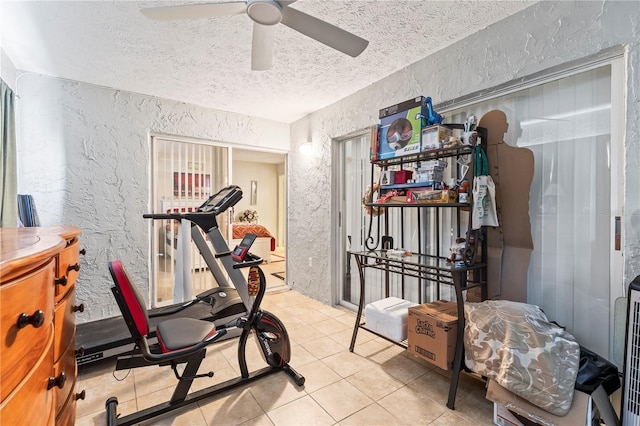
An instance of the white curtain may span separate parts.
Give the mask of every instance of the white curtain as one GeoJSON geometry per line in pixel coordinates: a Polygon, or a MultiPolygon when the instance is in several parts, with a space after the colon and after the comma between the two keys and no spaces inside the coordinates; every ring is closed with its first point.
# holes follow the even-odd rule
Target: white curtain
{"type": "Polygon", "coordinates": [[[0,79],[0,159],[2,162],[0,169],[0,227],[16,227],[18,220],[17,197],[17,165],[16,146],[14,93],[4,81],[0,79]]]}
{"type": "Polygon", "coordinates": [[[611,67],[606,66],[567,77],[447,113],[450,122],[462,122],[468,113],[480,117],[489,110],[498,109],[506,112],[509,128],[504,141],[512,145],[532,149],[535,159],[535,174],[531,189],[529,210],[534,248],[528,269],[527,302],[540,306],[549,318],[566,327],[581,344],[606,357],[609,353],[610,296],[611,188],[612,165],[611,144],[620,142],[611,140],[611,67]]]}

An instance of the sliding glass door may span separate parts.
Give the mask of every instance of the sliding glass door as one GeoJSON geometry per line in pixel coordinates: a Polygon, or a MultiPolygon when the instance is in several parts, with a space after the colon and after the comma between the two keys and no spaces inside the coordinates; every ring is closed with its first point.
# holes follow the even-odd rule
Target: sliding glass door
{"type": "Polygon", "coordinates": [[[619,112],[621,104],[620,94],[615,90],[620,64],[614,63],[574,74],[445,113],[449,122],[463,122],[467,115],[474,114],[479,118],[488,111],[498,109],[506,113],[509,127],[504,140],[510,145],[529,148],[535,156],[535,173],[530,192],[529,215],[534,246],[528,270],[527,302],[541,307],[550,319],[566,327],[581,344],[612,360],[613,303],[616,297],[622,296],[622,254],[613,242],[617,216],[621,216],[622,208],[618,193],[621,188],[621,162],[623,118],[619,112]]]}
{"type": "MultiPolygon", "coordinates": [[[[371,168],[370,159],[370,147],[371,135],[370,130],[366,130],[361,134],[334,141],[334,164],[338,165],[335,171],[336,204],[338,208],[338,224],[335,235],[336,247],[333,264],[337,265],[336,278],[339,287],[337,301],[345,306],[354,307],[359,303],[361,295],[361,285],[359,271],[354,259],[346,252],[351,251],[356,252],[379,248],[380,238],[384,232],[394,236],[393,248],[403,247],[417,251],[419,242],[426,239],[419,237],[419,232],[417,208],[404,213],[404,221],[399,220],[402,214],[398,209],[388,209],[380,214],[375,210],[362,208],[364,200],[371,191],[371,186],[379,181],[380,167],[371,168]]],[[[386,277],[383,271],[367,268],[363,271],[365,286],[365,304],[386,297],[384,283],[389,282],[389,295],[417,301],[421,299],[420,281],[416,278],[404,277],[399,274],[392,274],[386,277]]],[[[423,222],[425,229],[431,227],[432,221],[423,222]]]]}
{"type": "MultiPolygon", "coordinates": [[[[211,195],[221,188],[229,184],[229,149],[225,147],[177,138],[154,136],[151,141],[152,153],[152,208],[154,213],[188,212],[197,208],[211,195]]],[[[151,245],[152,249],[151,274],[151,299],[153,307],[176,303],[191,299],[193,295],[215,286],[215,282],[196,246],[191,240],[189,222],[182,224],[176,221],[154,220],[152,226],[151,245]]],[[[227,237],[229,221],[226,212],[218,221],[221,233],[227,237]]]]}

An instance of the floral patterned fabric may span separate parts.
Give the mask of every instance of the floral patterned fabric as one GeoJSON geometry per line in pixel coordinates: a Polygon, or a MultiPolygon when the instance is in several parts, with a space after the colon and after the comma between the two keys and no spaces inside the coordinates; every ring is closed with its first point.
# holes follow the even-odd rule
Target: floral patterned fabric
{"type": "Polygon", "coordinates": [[[493,300],[480,303],[465,303],[465,331],[464,335],[465,363],[470,370],[494,380],[500,385],[541,408],[555,415],[562,416],[568,412],[571,406],[580,357],[580,346],[572,336],[559,326],[549,322],[542,310],[537,306],[502,300],[493,300]]]}

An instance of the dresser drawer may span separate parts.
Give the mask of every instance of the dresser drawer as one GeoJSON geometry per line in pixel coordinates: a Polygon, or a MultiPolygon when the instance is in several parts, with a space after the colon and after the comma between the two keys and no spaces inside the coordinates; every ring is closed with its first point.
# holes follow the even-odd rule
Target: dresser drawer
{"type": "Polygon", "coordinates": [[[56,393],[54,399],[55,403],[55,411],[58,415],[75,388],[75,383],[77,374],[77,370],[74,345],[70,345],[58,362],[54,363],[54,373],[53,377],[59,378],[64,374],[65,379],[62,387],[56,386],[51,390],[56,393]]]}
{"type": "Polygon", "coordinates": [[[0,400],[4,400],[11,391],[19,384],[22,379],[37,363],[45,349],[53,349],[46,346],[49,339],[53,340],[53,298],[54,288],[53,283],[55,266],[55,262],[52,260],[44,266],[30,273],[0,287],[0,334],[2,341],[0,348],[0,364],[1,368],[0,384],[0,400]],[[33,324],[29,323],[19,325],[19,320],[21,316],[30,320],[33,324]]]}
{"type": "Polygon", "coordinates": [[[58,254],[58,265],[56,273],[56,286],[55,299],[56,303],[65,296],[66,292],[74,285],[79,273],[80,268],[79,257],[79,239],[75,238],[68,242],[68,245],[58,254]]]}
{"type": "Polygon", "coordinates": [[[55,420],[54,401],[54,390],[48,388],[50,378],[53,372],[52,356],[53,344],[53,332],[48,337],[43,339],[46,347],[44,351],[40,353],[40,357],[36,361],[33,370],[23,374],[24,380],[0,405],[0,418],[3,425],[53,425],[55,420]]]}
{"type": "Polygon", "coordinates": [[[62,406],[61,411],[57,410],[56,421],[56,426],[74,426],[75,422],[76,414],[76,409],[77,401],[75,396],[72,392],[64,405],[62,406]]]}
{"type": "Polygon", "coordinates": [[[75,303],[75,286],[72,286],[66,294],[64,298],[57,303],[55,307],[54,318],[54,332],[55,336],[54,349],[54,362],[58,360],[69,345],[75,346],[75,319],[76,311],[80,309],[75,303]]]}

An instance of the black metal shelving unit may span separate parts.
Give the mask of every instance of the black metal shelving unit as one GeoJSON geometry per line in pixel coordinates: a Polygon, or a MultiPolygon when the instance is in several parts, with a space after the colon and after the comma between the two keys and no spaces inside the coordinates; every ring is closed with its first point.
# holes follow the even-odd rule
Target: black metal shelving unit
{"type": "MultiPolygon", "coordinates": [[[[487,294],[486,285],[486,236],[483,228],[474,232],[471,228],[471,216],[467,220],[465,255],[464,265],[447,262],[440,250],[440,233],[427,238],[434,238],[435,253],[412,253],[408,256],[396,257],[388,257],[386,251],[381,248],[381,235],[386,235],[389,228],[389,215],[378,214],[369,221],[367,237],[365,243],[366,251],[348,251],[349,256],[353,256],[357,264],[360,281],[360,299],[349,351],[353,352],[359,329],[364,329],[386,339],[385,337],[368,328],[365,323],[361,321],[365,298],[365,269],[376,269],[384,272],[384,297],[389,297],[390,277],[393,273],[402,276],[401,292],[404,298],[404,277],[414,277],[419,279],[419,303],[424,303],[423,296],[426,285],[435,284],[437,299],[439,299],[441,285],[453,286],[456,298],[458,315],[456,348],[447,406],[453,410],[455,401],[459,376],[463,368],[464,299],[463,292],[472,288],[480,287],[482,300],[486,299],[487,294]],[[374,237],[372,233],[374,224],[377,228],[374,237]],[[473,246],[468,243],[473,237],[474,241],[473,246]]],[[[441,209],[455,209],[456,222],[460,236],[460,215],[463,210],[473,211],[473,199],[466,203],[367,203],[372,208],[400,208],[400,222],[401,234],[404,235],[404,214],[407,209],[417,209],[417,226],[421,227],[425,216],[435,214],[435,222],[439,223],[441,209]]],[[[464,155],[470,155],[471,182],[473,177],[475,145],[463,145],[450,148],[433,150],[409,156],[372,161],[372,167],[380,167],[383,171],[392,166],[402,166],[423,161],[457,158],[464,155]]],[[[478,136],[478,145],[486,150],[487,132],[486,128],[477,128],[478,136]]],[[[444,124],[454,130],[464,130],[464,124],[444,124]]],[[[422,233],[418,233],[418,247],[423,248],[422,233]]],[[[408,343],[387,340],[406,348],[408,343]]],[[[371,187],[374,185],[372,172],[371,187]]]]}

